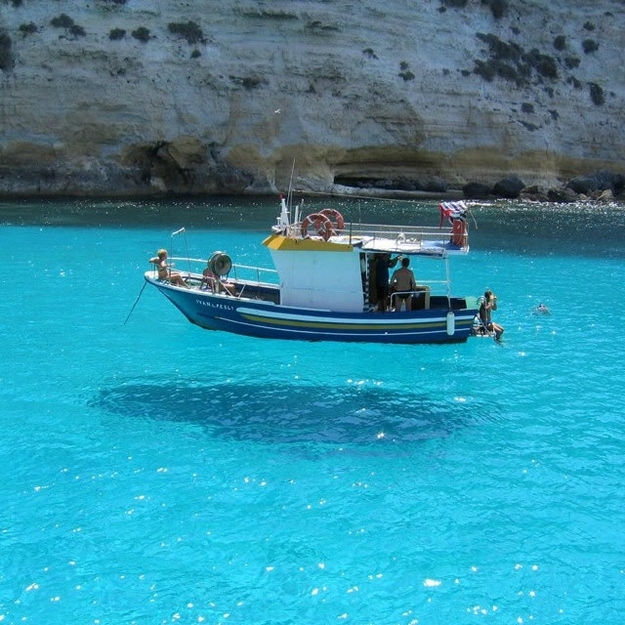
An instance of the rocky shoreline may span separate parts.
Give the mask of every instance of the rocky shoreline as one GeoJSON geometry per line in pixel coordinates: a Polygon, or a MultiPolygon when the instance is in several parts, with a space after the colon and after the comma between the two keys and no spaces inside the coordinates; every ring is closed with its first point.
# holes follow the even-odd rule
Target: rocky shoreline
{"type": "MultiPolygon", "coordinates": [[[[405,176],[397,179],[387,178],[371,178],[341,180],[342,184],[322,185],[316,186],[313,182],[300,178],[294,180],[293,189],[297,194],[310,196],[450,201],[457,200],[474,200],[491,201],[502,199],[564,204],[583,201],[612,202],[625,202],[625,175],[608,170],[599,170],[587,175],[577,176],[557,185],[526,184],[520,176],[513,175],[503,178],[492,184],[477,181],[465,183],[461,188],[453,188],[440,178],[412,180],[405,176]]],[[[287,191],[286,185],[253,182],[253,178],[231,170],[225,175],[214,177],[211,184],[189,185],[179,184],[172,188],[160,179],[150,178],[137,185],[113,186],[109,189],[103,185],[75,184],[34,186],[30,184],[22,186],[18,180],[0,190],[0,199],[9,200],[56,198],[96,198],[143,199],[164,197],[244,195],[261,197],[287,191]]]]}
{"type": "Polygon", "coordinates": [[[397,182],[386,180],[381,184],[356,184],[352,186],[336,185],[333,194],[339,195],[404,199],[481,200],[514,199],[551,203],[572,203],[581,201],[618,202],[625,202],[625,175],[606,170],[600,170],[590,174],[575,177],[558,186],[551,186],[535,184],[528,185],[518,176],[513,175],[502,179],[491,185],[480,182],[469,182],[460,189],[452,189],[443,184],[436,190],[426,190],[411,188],[406,179],[397,182]]]}

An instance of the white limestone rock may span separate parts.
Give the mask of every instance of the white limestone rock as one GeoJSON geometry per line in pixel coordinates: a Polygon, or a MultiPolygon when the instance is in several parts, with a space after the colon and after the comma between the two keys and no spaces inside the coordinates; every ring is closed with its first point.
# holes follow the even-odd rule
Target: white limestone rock
{"type": "Polygon", "coordinates": [[[297,188],[331,192],[341,177],[385,179],[437,177],[456,189],[473,180],[490,184],[514,174],[528,184],[552,185],[584,172],[621,166],[625,86],[622,41],[625,6],[606,0],[572,4],[567,0],[467,1],[431,0],[335,0],[235,0],[219,3],[202,0],[91,0],[83,4],[67,0],[6,0],[0,14],[0,121],[0,193],[148,194],[158,191],[225,192],[265,192],[287,187],[294,160],[297,188]],[[202,40],[190,44],[167,27],[192,22],[201,29],[202,40]],[[75,28],[53,27],[50,21],[64,14],[71,18],[75,28]],[[149,36],[144,43],[130,33],[147,28],[149,36]],[[126,30],[122,39],[110,39],[113,29],[126,30]]]}

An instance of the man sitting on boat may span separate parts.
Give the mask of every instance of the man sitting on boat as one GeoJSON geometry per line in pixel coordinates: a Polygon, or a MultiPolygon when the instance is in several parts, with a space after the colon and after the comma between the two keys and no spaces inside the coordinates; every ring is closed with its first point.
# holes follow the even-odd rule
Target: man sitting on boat
{"type": "Polygon", "coordinates": [[[394,272],[391,281],[391,305],[395,312],[399,312],[403,307],[407,310],[411,310],[419,308],[430,308],[430,287],[417,284],[413,271],[407,267],[410,263],[410,258],[401,258],[401,267],[394,272]],[[423,291],[423,302],[417,305],[418,300],[422,295],[419,291],[423,291]]]}
{"type": "Polygon", "coordinates": [[[404,257],[401,261],[401,267],[394,272],[391,281],[391,289],[394,308],[395,312],[399,312],[404,304],[406,311],[412,310],[412,299],[413,293],[416,289],[416,282],[413,272],[409,268],[410,258],[404,257]]]}

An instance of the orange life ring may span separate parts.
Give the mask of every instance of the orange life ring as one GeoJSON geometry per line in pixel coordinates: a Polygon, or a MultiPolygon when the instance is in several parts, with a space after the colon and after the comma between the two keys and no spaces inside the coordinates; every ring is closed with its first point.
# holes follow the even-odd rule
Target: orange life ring
{"type": "Polygon", "coordinates": [[[326,242],[334,233],[334,229],[331,221],[327,216],[320,213],[312,213],[303,220],[301,224],[301,233],[302,237],[308,236],[308,230],[310,226],[313,226],[317,234],[323,238],[326,242]]]}
{"type": "Polygon", "coordinates": [[[341,231],[344,227],[345,222],[342,214],[338,210],[330,208],[326,208],[319,211],[319,213],[326,216],[332,221],[334,229],[337,231],[341,231]]]}

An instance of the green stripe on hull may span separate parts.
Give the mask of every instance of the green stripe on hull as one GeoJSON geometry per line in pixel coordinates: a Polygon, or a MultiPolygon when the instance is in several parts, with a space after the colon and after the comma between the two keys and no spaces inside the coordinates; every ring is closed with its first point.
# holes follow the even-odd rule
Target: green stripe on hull
{"type": "MultiPolygon", "coordinates": [[[[394,331],[423,330],[446,329],[446,320],[430,322],[396,324],[346,323],[303,321],[299,321],[284,319],[277,319],[247,314],[241,315],[248,321],[268,325],[309,329],[336,330],[369,331],[379,331],[383,332],[394,331]]],[[[461,320],[456,323],[457,328],[470,326],[472,322],[471,320],[461,320]]]]}

